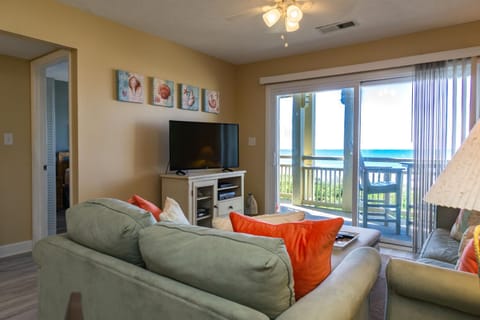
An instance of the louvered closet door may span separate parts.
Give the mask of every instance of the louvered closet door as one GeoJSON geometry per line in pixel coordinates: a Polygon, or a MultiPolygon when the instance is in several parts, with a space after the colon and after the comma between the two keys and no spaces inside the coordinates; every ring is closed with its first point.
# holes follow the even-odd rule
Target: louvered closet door
{"type": "Polygon", "coordinates": [[[55,80],[53,79],[47,78],[47,111],[46,118],[47,128],[46,132],[47,150],[47,188],[48,192],[47,199],[48,221],[48,235],[52,235],[56,234],[56,178],[55,174],[56,170],[55,165],[55,80]]]}

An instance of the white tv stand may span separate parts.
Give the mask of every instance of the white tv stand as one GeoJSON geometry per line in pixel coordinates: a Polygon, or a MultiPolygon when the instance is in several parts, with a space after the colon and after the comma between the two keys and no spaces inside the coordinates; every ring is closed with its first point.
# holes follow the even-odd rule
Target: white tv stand
{"type": "Polygon", "coordinates": [[[203,226],[211,227],[213,217],[222,216],[226,216],[232,211],[240,213],[244,213],[244,176],[246,171],[239,170],[230,172],[214,171],[207,171],[188,173],[185,175],[167,174],[161,175],[161,186],[162,208],[167,196],[177,201],[180,205],[190,223],[203,226]]]}

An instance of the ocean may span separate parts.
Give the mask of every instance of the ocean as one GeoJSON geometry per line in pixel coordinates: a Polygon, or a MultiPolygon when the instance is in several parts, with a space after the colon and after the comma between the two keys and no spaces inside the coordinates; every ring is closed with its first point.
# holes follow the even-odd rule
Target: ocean
{"type": "MultiPolygon", "coordinates": [[[[386,158],[409,159],[413,159],[413,149],[361,149],[361,155],[365,158],[386,158]]],[[[324,157],[343,157],[343,149],[315,149],[315,156],[324,157]]],[[[343,167],[343,161],[337,160],[315,160],[314,165],[318,167],[325,166],[343,167]]],[[[280,149],[280,156],[287,156],[292,154],[291,150],[285,149],[280,149]]],[[[282,164],[291,164],[291,159],[281,159],[280,162],[282,164]]]]}

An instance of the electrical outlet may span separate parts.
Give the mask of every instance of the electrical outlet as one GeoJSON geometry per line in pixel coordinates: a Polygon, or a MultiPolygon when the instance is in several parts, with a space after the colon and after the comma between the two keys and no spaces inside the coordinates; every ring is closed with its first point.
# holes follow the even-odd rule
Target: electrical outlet
{"type": "Polygon", "coordinates": [[[13,145],[13,133],[4,133],[4,145],[13,145]]]}

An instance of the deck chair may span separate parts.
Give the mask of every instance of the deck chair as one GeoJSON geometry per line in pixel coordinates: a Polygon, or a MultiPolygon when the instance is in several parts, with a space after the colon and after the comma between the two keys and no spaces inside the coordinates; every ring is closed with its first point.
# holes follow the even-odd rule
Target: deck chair
{"type": "Polygon", "coordinates": [[[400,234],[401,224],[402,179],[404,168],[397,168],[385,166],[366,166],[362,157],[360,157],[360,189],[362,194],[363,208],[363,227],[368,227],[368,222],[383,222],[386,227],[391,222],[395,223],[395,228],[396,234],[400,234]],[[393,199],[390,195],[394,195],[393,199]]]}

